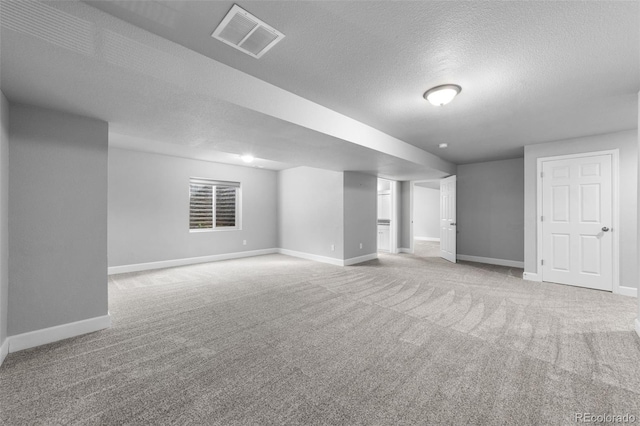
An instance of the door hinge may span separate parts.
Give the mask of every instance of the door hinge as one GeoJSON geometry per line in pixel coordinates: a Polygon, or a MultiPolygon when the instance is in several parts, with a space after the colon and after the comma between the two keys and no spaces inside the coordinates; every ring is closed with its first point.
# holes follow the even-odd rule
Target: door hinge
{"type": "Polygon", "coordinates": [[[542,223],[544,220],[544,216],[541,216],[541,219],[540,219],[542,223]]]}
{"type": "Polygon", "coordinates": [[[540,172],[540,177],[543,178],[544,176],[544,172],[540,172]]]}
{"type": "Polygon", "coordinates": [[[541,265],[544,265],[544,260],[541,260],[541,265]]]}

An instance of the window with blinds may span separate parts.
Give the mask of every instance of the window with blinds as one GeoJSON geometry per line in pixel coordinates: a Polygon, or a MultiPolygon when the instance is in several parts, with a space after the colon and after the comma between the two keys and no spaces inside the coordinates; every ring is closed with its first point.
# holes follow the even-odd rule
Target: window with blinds
{"type": "Polygon", "coordinates": [[[199,178],[190,178],[190,203],[189,230],[226,229],[230,229],[239,228],[239,211],[238,207],[239,203],[239,193],[240,183],[236,182],[218,181],[199,178]]]}

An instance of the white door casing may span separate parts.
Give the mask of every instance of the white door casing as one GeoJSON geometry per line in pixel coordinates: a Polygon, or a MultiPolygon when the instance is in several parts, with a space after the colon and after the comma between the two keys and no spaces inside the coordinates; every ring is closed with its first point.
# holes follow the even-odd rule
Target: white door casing
{"type": "Polygon", "coordinates": [[[541,162],[542,204],[540,223],[542,230],[542,253],[540,261],[543,281],[553,282],[610,291],[613,290],[613,233],[618,231],[614,228],[613,201],[613,154],[590,155],[550,160],[541,162]]]}
{"type": "Polygon", "coordinates": [[[445,259],[451,262],[456,263],[457,258],[456,241],[457,228],[456,223],[456,175],[440,180],[440,256],[445,259]]]}

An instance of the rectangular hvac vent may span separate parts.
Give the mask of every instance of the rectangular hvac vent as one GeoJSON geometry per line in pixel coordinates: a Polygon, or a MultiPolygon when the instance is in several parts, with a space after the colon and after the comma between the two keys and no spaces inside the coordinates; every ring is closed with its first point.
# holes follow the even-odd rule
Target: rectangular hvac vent
{"type": "Polygon", "coordinates": [[[236,5],[234,5],[219,25],[212,34],[213,37],[255,58],[259,58],[281,40],[286,36],[236,5]]]}

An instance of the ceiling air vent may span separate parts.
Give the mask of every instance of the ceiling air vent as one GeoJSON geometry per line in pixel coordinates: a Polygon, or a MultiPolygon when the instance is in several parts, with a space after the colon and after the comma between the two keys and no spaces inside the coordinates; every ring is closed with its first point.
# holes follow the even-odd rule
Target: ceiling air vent
{"type": "Polygon", "coordinates": [[[281,40],[286,36],[278,31],[244,10],[237,5],[234,5],[213,33],[213,37],[255,58],[259,58],[281,40]]]}

